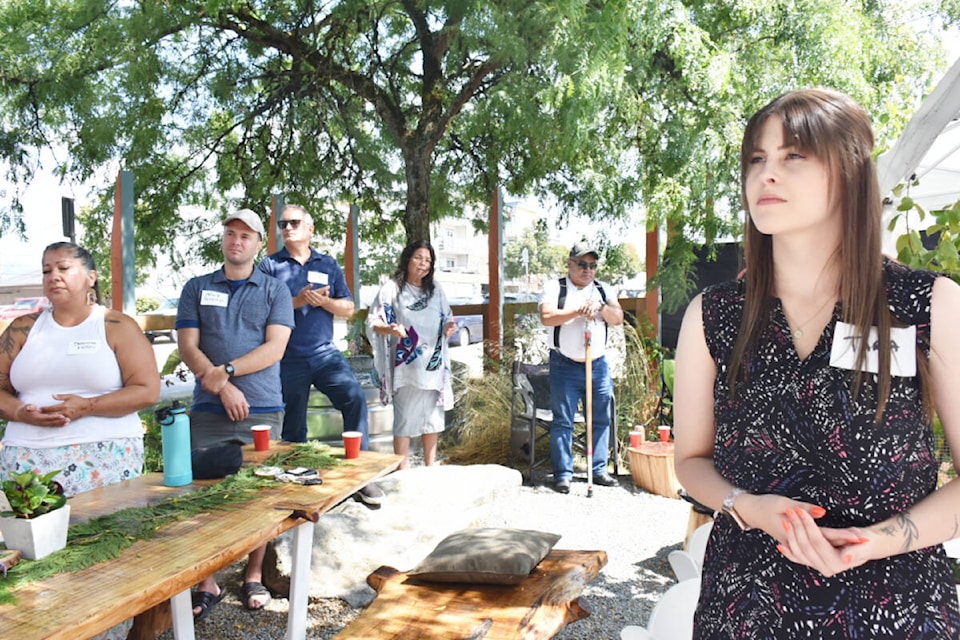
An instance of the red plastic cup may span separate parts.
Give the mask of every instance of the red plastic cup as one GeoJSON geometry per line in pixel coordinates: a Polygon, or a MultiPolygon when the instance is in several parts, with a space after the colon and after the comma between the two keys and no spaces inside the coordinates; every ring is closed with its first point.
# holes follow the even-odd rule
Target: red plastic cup
{"type": "Polygon", "coordinates": [[[659,426],[659,437],[661,442],[669,442],[670,439],[671,427],[667,426],[659,426]]]}
{"type": "Polygon", "coordinates": [[[358,431],[344,431],[342,435],[343,439],[345,454],[345,459],[354,459],[359,457],[362,437],[362,433],[358,431]]]}
{"type": "Polygon", "coordinates": [[[640,448],[643,441],[643,432],[639,431],[631,431],[629,435],[630,439],[630,447],[636,449],[640,448]]]}
{"type": "Polygon", "coordinates": [[[252,426],[251,429],[253,435],[255,450],[260,451],[266,451],[269,449],[269,445],[271,428],[269,425],[262,424],[252,426]]]}

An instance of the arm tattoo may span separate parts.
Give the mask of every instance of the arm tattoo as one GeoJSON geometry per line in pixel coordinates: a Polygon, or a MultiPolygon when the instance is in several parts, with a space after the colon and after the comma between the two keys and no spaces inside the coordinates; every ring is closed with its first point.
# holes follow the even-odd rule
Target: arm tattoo
{"type": "Polygon", "coordinates": [[[12,395],[16,395],[16,391],[10,381],[9,375],[5,373],[0,372],[0,390],[6,391],[12,395]]]}
{"type": "Polygon", "coordinates": [[[919,536],[918,528],[911,518],[909,511],[905,511],[897,516],[898,523],[903,531],[904,539],[902,550],[904,552],[909,552],[919,536]]]}
{"type": "MultiPolygon", "coordinates": [[[[15,397],[17,394],[10,381],[8,374],[0,373],[0,389],[9,393],[15,397]]],[[[14,416],[9,415],[4,411],[0,410],[0,418],[8,420],[13,420],[14,416]]]]}

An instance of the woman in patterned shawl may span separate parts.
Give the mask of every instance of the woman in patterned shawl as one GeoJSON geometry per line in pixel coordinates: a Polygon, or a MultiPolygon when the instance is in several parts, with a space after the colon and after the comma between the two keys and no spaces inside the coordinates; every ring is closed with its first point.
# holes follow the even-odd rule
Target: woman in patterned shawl
{"type": "Polygon", "coordinates": [[[747,272],[737,281],[709,287],[688,306],[677,347],[674,397],[677,476],[690,495],[727,516],[717,518],[706,550],[694,638],[825,638],[957,640],[960,629],[960,614],[951,563],[940,543],[960,535],[960,484],[955,479],[937,489],[938,467],[931,417],[938,414],[951,450],[960,452],[960,287],[947,277],[907,268],[881,255],[881,195],[872,156],[873,135],[869,117],[852,99],[835,91],[814,89],[786,93],[759,111],[748,123],[741,148],[742,197],[746,214],[745,249],[747,272]]]}
{"type": "Polygon", "coordinates": [[[392,398],[394,411],[394,452],[405,457],[400,468],[406,468],[411,436],[422,436],[425,466],[432,465],[435,459],[439,437],[445,426],[445,411],[453,406],[450,362],[448,354],[448,339],[456,329],[449,303],[440,285],[434,282],[435,252],[428,241],[413,241],[405,247],[392,279],[383,284],[371,306],[367,320],[367,334],[374,348],[375,368],[380,379],[381,401],[386,405],[392,398]]]}

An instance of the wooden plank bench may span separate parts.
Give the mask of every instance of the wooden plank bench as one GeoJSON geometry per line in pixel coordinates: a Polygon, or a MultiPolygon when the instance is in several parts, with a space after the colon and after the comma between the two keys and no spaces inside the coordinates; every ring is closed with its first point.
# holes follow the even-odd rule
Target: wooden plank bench
{"type": "Polygon", "coordinates": [[[417,638],[421,640],[457,638],[485,640],[510,639],[538,640],[551,638],[568,624],[589,616],[589,610],[578,601],[583,588],[596,578],[607,559],[606,551],[552,550],[523,583],[512,586],[429,582],[418,580],[390,567],[380,567],[366,579],[379,595],[361,615],[335,637],[344,640],[352,638],[367,640],[417,638]]]}

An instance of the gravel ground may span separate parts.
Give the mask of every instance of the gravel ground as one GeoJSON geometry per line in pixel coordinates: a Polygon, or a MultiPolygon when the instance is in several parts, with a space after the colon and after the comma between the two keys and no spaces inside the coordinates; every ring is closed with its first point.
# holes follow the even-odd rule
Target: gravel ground
{"type": "MultiPolygon", "coordinates": [[[[560,640],[616,640],[625,624],[644,625],[657,599],[675,580],[667,560],[667,553],[681,546],[689,514],[689,504],[678,500],[664,498],[634,489],[628,470],[621,470],[620,487],[594,487],[593,497],[586,497],[586,482],[575,482],[569,495],[556,494],[549,486],[521,487],[518,499],[507,504],[497,504],[478,526],[527,528],[553,532],[563,535],[555,547],[571,549],[602,549],[608,553],[608,562],[597,579],[585,588],[581,601],[592,615],[570,625],[555,637],[560,640]]],[[[286,599],[274,599],[265,611],[249,612],[244,609],[237,593],[244,563],[238,563],[218,573],[218,581],[229,592],[209,618],[196,626],[197,640],[275,640],[285,637],[288,603],[286,599]]],[[[310,599],[307,638],[331,639],[362,612],[339,599],[310,599]]],[[[172,631],[160,636],[164,640],[173,640],[172,631]]]]}

